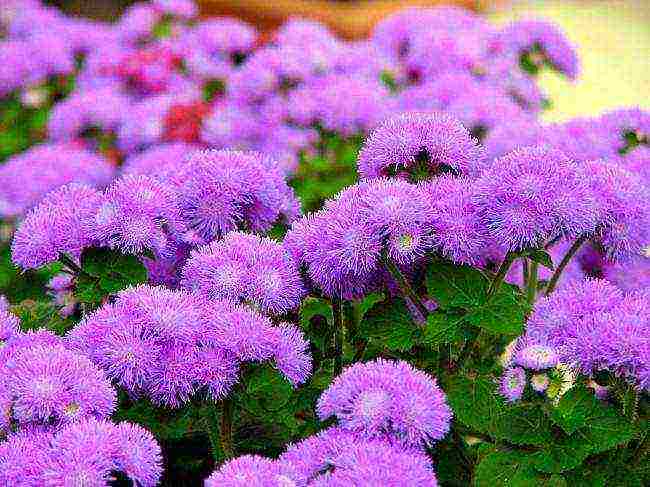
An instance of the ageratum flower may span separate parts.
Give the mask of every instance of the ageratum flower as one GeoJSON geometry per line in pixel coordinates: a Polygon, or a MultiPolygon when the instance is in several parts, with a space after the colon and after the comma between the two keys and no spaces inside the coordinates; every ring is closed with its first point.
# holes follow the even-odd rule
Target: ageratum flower
{"type": "Polygon", "coordinates": [[[464,71],[449,71],[438,76],[434,79],[423,83],[410,86],[401,91],[397,96],[397,105],[400,111],[406,111],[427,112],[444,110],[457,98],[463,93],[473,88],[479,81],[469,73],[464,71]]]}
{"type": "Polygon", "coordinates": [[[433,247],[445,257],[455,262],[474,265],[480,262],[485,247],[487,230],[481,222],[476,206],[472,200],[473,188],[470,179],[443,176],[425,184],[425,190],[429,196],[429,200],[435,210],[432,220],[433,233],[432,237],[433,247]]]}
{"type": "Polygon", "coordinates": [[[17,317],[9,312],[6,307],[0,310],[0,347],[4,346],[10,338],[16,335],[20,332],[19,321],[17,317]]]}
{"type": "Polygon", "coordinates": [[[354,364],[346,369],[320,397],[317,408],[319,417],[323,420],[333,416],[337,418],[342,427],[368,438],[381,438],[385,436],[405,445],[413,447],[423,447],[443,438],[448,431],[452,413],[446,402],[444,393],[439,389],[434,378],[421,371],[415,369],[406,362],[395,362],[378,359],[371,362],[354,364]]]}
{"type": "Polygon", "coordinates": [[[171,185],[148,176],[126,175],[107,188],[93,218],[86,221],[87,231],[103,245],[120,250],[125,253],[139,254],[147,249],[164,255],[171,251],[171,237],[183,235],[185,229],[180,210],[178,196],[175,190],[171,185]]]}
{"type": "Polygon", "coordinates": [[[193,0],[151,0],[152,7],[162,14],[186,19],[190,19],[198,15],[198,8],[193,0]]]}
{"type": "Polygon", "coordinates": [[[59,428],[63,425],[87,418],[107,418],[116,408],[116,393],[102,371],[97,368],[85,357],[59,346],[35,346],[15,351],[10,361],[6,363],[3,372],[5,379],[3,387],[7,389],[13,398],[11,405],[11,417],[20,426],[52,427],[59,428]]]}
{"type": "Polygon", "coordinates": [[[419,450],[406,449],[402,446],[379,439],[368,439],[340,427],[332,427],[291,446],[280,457],[280,462],[290,465],[295,469],[302,483],[297,485],[322,486],[366,485],[386,486],[395,485],[414,487],[419,486],[437,486],[436,479],[429,458],[419,450]]]}
{"type": "Polygon", "coordinates": [[[615,157],[617,154],[613,147],[617,144],[616,134],[612,133],[600,120],[593,118],[575,118],[566,122],[553,124],[545,126],[542,142],[562,151],[571,159],[577,162],[583,162],[598,159],[615,157]]]}
{"type": "Polygon", "coordinates": [[[178,188],[182,216],[189,228],[193,230],[207,242],[232,230],[245,229],[257,232],[264,232],[270,229],[274,223],[284,216],[283,211],[289,206],[294,207],[295,196],[286,183],[282,174],[275,163],[259,153],[224,150],[207,150],[192,154],[171,178],[178,188]]]}
{"type": "Polygon", "coordinates": [[[290,464],[281,462],[256,455],[246,455],[227,461],[205,481],[205,487],[297,487],[305,484],[298,483],[296,473],[290,464]]]}
{"type": "Polygon", "coordinates": [[[609,262],[605,263],[602,270],[603,277],[626,293],[650,288],[650,256],[646,255],[640,255],[630,259],[629,261],[613,263],[609,262]]]}
{"type": "Polygon", "coordinates": [[[128,112],[130,105],[130,100],[124,95],[115,89],[109,86],[75,92],[71,96],[55,105],[52,110],[48,122],[48,133],[51,141],[59,141],[72,140],[82,135],[85,130],[96,129],[109,133],[116,130],[124,113],[128,112]]]}
{"type": "Polygon", "coordinates": [[[69,335],[68,339],[72,347],[86,354],[114,380],[134,397],[146,396],[156,403],[176,408],[198,391],[206,389],[214,400],[224,399],[237,381],[240,362],[274,360],[278,368],[297,384],[305,380],[310,372],[310,358],[306,351],[307,344],[300,333],[292,333],[291,328],[273,326],[270,320],[248,309],[236,306],[229,302],[209,301],[185,292],[147,286],[140,286],[120,292],[114,303],[105,305],[82,321],[69,335]]]}
{"type": "Polygon", "coordinates": [[[650,146],[639,146],[625,155],[625,157],[618,159],[619,163],[626,169],[642,178],[646,185],[646,186],[650,186],[650,146]]]}
{"type": "Polygon", "coordinates": [[[177,166],[191,153],[199,149],[199,146],[194,145],[181,142],[159,144],[142,152],[129,156],[124,162],[121,169],[123,175],[146,175],[165,178],[165,168],[172,166],[177,166]]]}
{"type": "Polygon", "coordinates": [[[539,145],[543,142],[546,131],[535,119],[525,117],[512,120],[503,121],[494,126],[486,135],[483,141],[489,160],[504,156],[515,149],[520,149],[529,146],[539,145]]]}
{"type": "Polygon", "coordinates": [[[601,215],[601,211],[581,170],[560,151],[543,146],[535,146],[515,150],[503,157],[495,160],[474,184],[474,200],[481,218],[496,242],[511,252],[527,248],[537,248],[558,237],[574,238],[594,232],[601,215]]]}
{"type": "Polygon", "coordinates": [[[538,301],[527,325],[526,335],[532,341],[545,341],[555,348],[562,363],[569,364],[582,373],[590,375],[598,371],[608,371],[646,389],[650,386],[650,364],[648,360],[650,348],[650,311],[647,306],[648,295],[646,290],[623,296],[620,290],[606,281],[588,279],[583,282],[564,287],[548,297],[538,301]]]}
{"type": "Polygon", "coordinates": [[[579,63],[575,49],[564,35],[552,24],[547,22],[534,20],[521,20],[512,23],[494,35],[490,42],[490,48],[495,54],[514,53],[523,58],[538,69],[545,65],[549,65],[554,69],[572,79],[577,78],[579,71],[579,63]]]}
{"type": "Polygon", "coordinates": [[[115,472],[120,472],[137,485],[152,487],[158,485],[162,472],[162,459],[161,450],[153,435],[138,425],[126,422],[114,424],[104,420],[88,420],[68,426],[57,433],[50,439],[47,454],[38,467],[38,476],[43,485],[107,485],[115,472]]]}
{"type": "Polygon", "coordinates": [[[230,232],[221,240],[217,240],[192,252],[183,270],[182,287],[209,298],[228,299],[249,303],[267,313],[282,314],[298,307],[305,292],[297,265],[280,244],[269,238],[238,232],[230,232]]]}
{"type": "Polygon", "coordinates": [[[636,107],[613,110],[601,116],[601,121],[605,128],[614,138],[614,144],[612,149],[618,152],[624,152],[634,147],[639,144],[650,144],[650,111],[636,107]]]}
{"type": "Polygon", "coordinates": [[[41,467],[46,461],[51,435],[38,431],[22,431],[17,433],[9,435],[4,441],[0,442],[0,485],[28,487],[42,487],[41,467]]]}
{"type": "Polygon", "coordinates": [[[532,370],[542,370],[554,367],[558,364],[559,357],[554,347],[548,344],[544,344],[541,340],[529,337],[522,337],[518,340],[514,351],[513,358],[514,364],[532,370]]]}
{"type": "Polygon", "coordinates": [[[550,379],[548,375],[541,373],[543,374],[534,374],[531,378],[530,382],[532,387],[534,391],[541,393],[545,392],[548,388],[550,384],[550,379]]]}
{"type": "Polygon", "coordinates": [[[603,248],[607,257],[611,260],[626,260],[635,255],[639,255],[650,242],[650,187],[646,186],[641,178],[616,164],[603,161],[592,161],[584,164],[584,178],[590,185],[603,214],[596,240],[603,248]]]}
{"type": "Polygon", "coordinates": [[[114,176],[115,169],[107,160],[82,148],[75,144],[62,143],[39,145],[9,159],[0,167],[0,214],[3,218],[20,216],[40,202],[46,194],[68,183],[82,183],[100,188],[108,184],[114,176]]]}
{"type": "Polygon", "coordinates": [[[523,368],[519,367],[511,367],[505,371],[499,382],[499,393],[509,402],[516,402],[522,397],[526,384],[526,374],[523,368]]]}
{"type": "Polygon", "coordinates": [[[27,215],[16,231],[12,245],[12,258],[13,262],[24,269],[37,268],[57,260],[61,254],[68,254],[74,257],[79,257],[83,249],[93,243],[93,237],[86,227],[85,222],[92,218],[100,204],[101,194],[92,188],[84,185],[74,183],[63,187],[47,195],[42,202],[27,215]]]}
{"type": "Polygon", "coordinates": [[[458,120],[444,113],[435,113],[407,113],[386,120],[367,138],[359,155],[358,168],[361,177],[367,179],[404,173],[413,179],[424,179],[441,172],[448,171],[465,174],[471,172],[471,168],[480,163],[484,156],[483,151],[476,141],[458,120]]]}

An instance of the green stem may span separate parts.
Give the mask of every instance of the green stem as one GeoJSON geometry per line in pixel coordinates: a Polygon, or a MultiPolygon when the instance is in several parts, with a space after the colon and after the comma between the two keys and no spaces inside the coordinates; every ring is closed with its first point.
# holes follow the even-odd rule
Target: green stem
{"type": "Polygon", "coordinates": [[[527,302],[531,307],[535,301],[537,296],[538,280],[538,270],[539,264],[531,260],[529,263],[529,275],[526,287],[526,294],[527,302]]]}
{"type": "Polygon", "coordinates": [[[76,264],[72,258],[66,254],[60,254],[59,259],[61,263],[68,267],[68,269],[72,271],[75,275],[83,275],[87,274],[80,266],[76,264]]]}
{"type": "Polygon", "coordinates": [[[420,298],[415,292],[406,278],[392,260],[387,255],[383,255],[383,261],[384,265],[388,271],[397,283],[403,296],[413,304],[422,315],[422,317],[426,320],[429,314],[429,311],[420,298]]]}
{"type": "Polygon", "coordinates": [[[529,278],[529,264],[527,259],[523,258],[521,261],[522,265],[523,285],[526,286],[528,282],[529,278]]]}
{"type": "Polygon", "coordinates": [[[553,292],[556,287],[558,283],[562,273],[568,264],[575,255],[580,248],[587,240],[587,236],[582,236],[576,240],[564,256],[561,261],[551,278],[548,284],[546,291],[546,296],[553,292]]]}
{"type": "Polygon", "coordinates": [[[334,376],[338,376],[342,371],[343,336],[344,331],[343,324],[342,301],[336,297],[332,302],[334,333],[334,366],[333,370],[334,376]]]}
{"type": "Polygon", "coordinates": [[[234,451],[232,435],[232,429],[234,406],[232,399],[225,398],[221,403],[221,416],[219,426],[219,443],[224,456],[226,460],[234,457],[234,451]]]}
{"type": "Polygon", "coordinates": [[[495,295],[498,291],[506,276],[510,268],[516,259],[517,258],[516,254],[512,252],[508,252],[500,266],[496,275],[489,287],[487,293],[488,299],[495,295]]]}

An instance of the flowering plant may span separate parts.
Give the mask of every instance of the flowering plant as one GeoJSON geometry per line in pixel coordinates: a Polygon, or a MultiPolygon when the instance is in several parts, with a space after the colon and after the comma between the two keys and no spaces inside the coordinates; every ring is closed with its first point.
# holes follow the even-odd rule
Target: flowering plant
{"type": "Polygon", "coordinates": [[[235,19],[200,20],[192,0],[156,0],[131,6],[117,22],[109,24],[71,18],[34,0],[0,5],[0,50],[7,61],[0,68],[0,136],[13,142],[0,150],[0,347],[0,485],[198,485],[235,487],[649,485],[650,421],[650,111],[627,107],[595,117],[545,125],[539,116],[549,102],[537,82],[541,70],[576,79],[580,66],[573,46],[555,26],[542,21],[519,21],[500,29],[468,11],[450,7],[405,10],[381,21],[367,40],[347,43],[316,22],[291,19],[262,45],[254,28],[235,19]],[[38,138],[31,135],[35,91],[43,90],[38,138]],[[75,82],[57,92],[61,79],[75,82]]]}

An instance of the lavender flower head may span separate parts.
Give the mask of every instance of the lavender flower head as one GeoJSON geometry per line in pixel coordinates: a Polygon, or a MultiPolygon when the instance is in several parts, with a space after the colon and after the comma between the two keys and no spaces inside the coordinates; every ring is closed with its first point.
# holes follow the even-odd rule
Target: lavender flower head
{"type": "Polygon", "coordinates": [[[28,214],[16,231],[12,245],[12,258],[13,262],[24,269],[37,268],[57,260],[61,254],[68,254],[73,257],[79,257],[84,248],[92,244],[94,240],[84,224],[93,217],[100,203],[101,194],[87,186],[74,183],[63,187],[47,195],[41,203],[28,214]]]}
{"type": "Polygon", "coordinates": [[[409,86],[399,92],[397,106],[400,111],[430,112],[435,111],[444,111],[451,103],[465,92],[474,89],[476,84],[480,83],[476,78],[466,71],[450,71],[440,75],[433,79],[422,83],[409,86]]]}
{"type": "Polygon", "coordinates": [[[483,142],[489,160],[504,156],[515,149],[520,149],[529,146],[539,145],[543,142],[546,131],[536,120],[527,117],[523,118],[519,118],[495,125],[487,134],[483,142]]]}
{"type": "Polygon", "coordinates": [[[285,182],[284,177],[275,163],[259,153],[224,150],[208,150],[192,154],[173,176],[172,181],[177,185],[180,196],[181,214],[188,227],[193,230],[206,242],[235,229],[245,228],[255,232],[264,232],[270,229],[274,223],[283,217],[283,210],[296,198],[285,182]]]}
{"type": "Polygon", "coordinates": [[[290,464],[269,459],[256,455],[245,455],[226,462],[205,481],[205,487],[271,487],[275,486],[288,487],[296,487],[300,486],[296,479],[296,473],[290,464]]]}
{"type": "Polygon", "coordinates": [[[180,236],[185,230],[179,209],[177,195],[173,187],[149,176],[125,176],[107,188],[93,218],[86,222],[88,232],[103,245],[118,249],[125,253],[139,254],[148,249],[162,255],[169,253],[171,248],[170,239],[175,235],[180,236]]]}
{"type": "Polygon", "coordinates": [[[143,286],[121,291],[114,303],[105,305],[87,317],[68,335],[71,346],[85,353],[114,380],[134,397],[146,396],[156,403],[176,408],[197,392],[205,390],[215,400],[224,399],[238,379],[239,363],[245,361],[260,362],[274,360],[277,368],[294,384],[304,382],[311,370],[311,360],[307,352],[307,343],[300,332],[287,325],[275,326],[266,318],[248,309],[223,301],[212,301],[184,292],[143,286]]]}
{"type": "Polygon", "coordinates": [[[164,14],[187,19],[194,17],[198,14],[198,8],[193,0],[152,0],[152,6],[157,10],[164,14]]]}
{"type": "Polygon", "coordinates": [[[270,239],[239,232],[230,232],[221,240],[217,240],[192,252],[183,270],[182,287],[210,298],[227,299],[249,303],[266,313],[282,314],[298,307],[305,293],[297,265],[286,252],[281,245],[270,239]]]}
{"type": "Polygon", "coordinates": [[[541,340],[533,339],[529,336],[520,338],[517,342],[514,352],[513,360],[515,364],[530,370],[542,370],[555,367],[559,361],[559,357],[553,346],[541,342],[541,340]]]}
{"type": "Polygon", "coordinates": [[[538,247],[557,237],[576,237],[594,232],[601,213],[595,201],[588,183],[577,166],[560,151],[541,146],[534,146],[515,150],[503,157],[495,160],[493,164],[483,172],[474,187],[474,202],[483,221],[493,238],[508,250],[518,250],[538,247]]]}
{"type": "Polygon", "coordinates": [[[607,126],[597,119],[591,118],[575,118],[566,122],[553,124],[545,126],[542,142],[564,152],[568,157],[577,162],[582,162],[605,158],[609,159],[617,155],[614,148],[617,142],[615,134],[608,130],[607,126]]]}
{"type": "Polygon", "coordinates": [[[46,194],[68,183],[83,183],[91,186],[102,187],[108,184],[114,176],[115,168],[105,159],[74,144],[63,143],[40,145],[14,156],[5,162],[0,169],[0,215],[6,218],[20,216],[40,202],[46,194]]]}
{"type": "Polygon", "coordinates": [[[445,400],[445,395],[438,387],[435,380],[423,372],[415,369],[405,362],[394,362],[378,359],[371,362],[354,364],[346,369],[320,397],[317,408],[319,417],[323,420],[333,416],[337,417],[341,426],[368,438],[381,438],[385,436],[410,447],[423,447],[443,438],[448,431],[452,413],[445,400]]]}
{"type": "Polygon", "coordinates": [[[466,178],[458,178],[450,176],[442,176],[426,184],[425,188],[436,211],[435,211],[432,219],[433,233],[433,247],[445,257],[455,262],[475,265],[480,262],[486,244],[487,230],[481,222],[476,206],[472,201],[473,189],[472,182],[466,178]]]}
{"type": "Polygon", "coordinates": [[[625,157],[619,159],[621,165],[626,169],[642,178],[646,185],[646,186],[650,186],[650,146],[639,146],[625,155],[625,157]]]}
{"type": "Polygon", "coordinates": [[[423,452],[378,439],[368,439],[339,427],[330,428],[288,447],[286,452],[281,455],[280,461],[293,467],[299,476],[299,485],[320,486],[367,485],[385,486],[396,485],[413,487],[418,486],[437,486],[436,478],[429,459],[423,452]]]}
{"type": "Polygon", "coordinates": [[[42,484],[41,467],[47,460],[49,441],[52,435],[38,431],[23,431],[8,435],[6,439],[0,443],[0,485],[19,485],[23,487],[37,487],[42,484]]]}
{"type": "Polygon", "coordinates": [[[68,426],[57,433],[50,439],[46,457],[39,466],[38,476],[43,485],[105,485],[111,480],[113,472],[120,472],[137,485],[145,487],[157,486],[162,474],[162,459],[161,450],[153,435],[138,425],[125,422],[116,424],[103,420],[87,420],[76,424],[68,426]]]}
{"type": "Polygon", "coordinates": [[[614,110],[601,116],[601,121],[606,130],[613,136],[615,141],[612,149],[619,152],[626,152],[638,144],[650,144],[650,111],[642,109],[638,107],[633,107],[614,110]]]}
{"type": "Polygon", "coordinates": [[[7,308],[5,308],[0,310],[0,347],[4,345],[8,340],[14,336],[19,333],[19,321],[17,317],[9,312],[7,308]]]}
{"type": "Polygon", "coordinates": [[[614,263],[606,262],[602,269],[603,277],[626,293],[650,288],[650,256],[644,255],[633,257],[627,261],[614,263]]]}
{"type": "Polygon", "coordinates": [[[368,179],[405,173],[415,180],[425,178],[432,174],[447,171],[466,174],[471,172],[471,168],[483,159],[483,152],[477,142],[461,124],[451,116],[441,113],[407,113],[387,120],[368,137],[359,155],[358,168],[361,177],[368,179]]]}
{"type": "Polygon", "coordinates": [[[633,174],[616,164],[604,161],[594,161],[583,164],[584,176],[590,185],[603,214],[595,240],[600,244],[609,260],[626,260],[633,256],[638,255],[650,244],[650,189],[639,176],[633,174]]]}
{"type": "Polygon", "coordinates": [[[523,368],[519,367],[513,367],[507,369],[504,373],[499,382],[499,393],[509,402],[516,402],[522,397],[526,384],[526,374],[523,368]]]}
{"type": "Polygon", "coordinates": [[[547,22],[534,20],[524,20],[514,22],[495,35],[491,41],[491,50],[497,54],[512,52],[526,58],[529,63],[538,69],[544,65],[549,65],[554,69],[572,79],[578,78],[579,70],[579,63],[575,49],[555,25],[547,22]]]}
{"type": "Polygon", "coordinates": [[[53,107],[48,123],[48,133],[51,141],[62,141],[75,139],[88,129],[97,129],[107,132],[114,132],[120,124],[123,114],[129,111],[131,102],[127,97],[111,87],[102,87],[100,88],[84,90],[73,94],[53,107]]]}
{"type": "Polygon", "coordinates": [[[624,296],[619,289],[606,281],[588,279],[583,282],[564,287],[548,297],[538,301],[527,325],[526,336],[532,340],[543,341],[554,346],[562,363],[569,364],[582,373],[590,375],[598,371],[608,371],[646,389],[650,386],[650,366],[648,362],[650,341],[650,311],[647,306],[648,295],[646,290],[629,294],[624,296]]]}
{"type": "Polygon", "coordinates": [[[6,381],[4,385],[12,396],[11,414],[14,421],[22,427],[33,427],[59,428],[63,425],[79,421],[85,418],[107,418],[116,408],[116,393],[104,374],[90,362],[87,358],[58,346],[35,346],[17,351],[5,367],[6,381]]]}
{"type": "Polygon", "coordinates": [[[146,175],[164,178],[166,169],[172,167],[178,166],[189,154],[199,149],[198,146],[181,142],[171,142],[157,145],[127,158],[122,166],[122,174],[127,175],[146,175]]]}

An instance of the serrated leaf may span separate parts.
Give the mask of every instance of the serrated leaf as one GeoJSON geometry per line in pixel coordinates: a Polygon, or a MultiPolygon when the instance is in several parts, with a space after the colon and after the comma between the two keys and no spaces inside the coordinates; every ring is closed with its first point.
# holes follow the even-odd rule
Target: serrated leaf
{"type": "Polygon", "coordinates": [[[522,334],[526,308],[516,287],[503,284],[496,295],[488,299],[487,294],[489,283],[482,273],[475,269],[468,266],[459,266],[446,263],[434,263],[428,270],[426,282],[429,294],[436,300],[441,310],[455,310],[462,309],[466,311],[465,320],[472,325],[479,327],[496,334],[513,335],[522,334]]]}
{"type": "Polygon", "coordinates": [[[461,376],[451,378],[450,382],[445,388],[448,401],[454,412],[454,419],[467,426],[483,433],[489,433],[494,427],[494,421],[499,415],[502,408],[502,402],[496,397],[494,384],[490,379],[479,377],[473,379],[461,376]]]}
{"type": "Polygon", "coordinates": [[[257,414],[261,415],[279,411],[285,408],[289,402],[293,394],[293,386],[276,370],[267,365],[261,366],[253,367],[247,375],[244,392],[238,395],[238,399],[243,407],[252,414],[257,414]]]}
{"type": "Polygon", "coordinates": [[[421,331],[420,327],[415,324],[405,303],[402,299],[393,299],[380,302],[367,311],[360,323],[358,332],[361,337],[378,340],[390,350],[395,351],[408,351],[414,344],[421,331]]]}
{"type": "Polygon", "coordinates": [[[590,454],[590,446],[578,437],[565,437],[556,440],[548,445],[542,450],[534,454],[531,460],[536,469],[542,472],[551,473],[561,473],[575,468],[583,462],[590,454]]]}
{"type": "Polygon", "coordinates": [[[454,316],[440,311],[428,314],[427,323],[424,328],[423,343],[431,347],[452,343],[462,340],[465,336],[463,330],[463,317],[454,316]]]}
{"type": "Polygon", "coordinates": [[[300,323],[302,328],[306,333],[310,341],[315,347],[323,352],[327,350],[332,337],[333,313],[331,303],[325,299],[312,297],[308,297],[303,300],[300,310],[300,323]],[[322,318],[319,320],[315,319],[318,317],[322,318]]]}
{"type": "Polygon", "coordinates": [[[516,451],[498,451],[491,453],[484,457],[475,469],[474,483],[475,487],[563,487],[567,484],[562,477],[557,475],[549,476],[541,475],[535,471],[530,462],[530,456],[516,451]]]}
{"type": "Polygon", "coordinates": [[[512,405],[508,405],[499,413],[489,434],[495,438],[503,440],[513,444],[522,445],[534,445],[539,446],[546,445],[553,440],[550,427],[551,423],[539,406],[535,404],[516,404],[512,405]]]}

